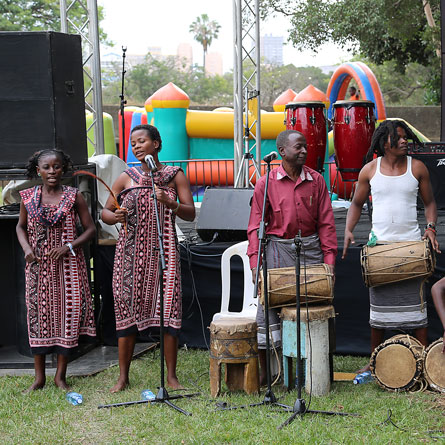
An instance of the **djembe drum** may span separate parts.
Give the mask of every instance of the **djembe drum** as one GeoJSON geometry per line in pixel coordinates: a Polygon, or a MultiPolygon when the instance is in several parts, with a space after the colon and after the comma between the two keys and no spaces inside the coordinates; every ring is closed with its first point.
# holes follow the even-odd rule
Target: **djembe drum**
{"type": "Polygon", "coordinates": [[[432,389],[440,392],[445,393],[445,354],[442,353],[443,343],[443,339],[438,339],[426,348],[424,352],[423,365],[425,378],[432,389]]]}
{"type": "Polygon", "coordinates": [[[211,322],[210,327],[210,387],[212,397],[216,397],[220,392],[221,364],[225,363],[225,381],[230,391],[243,390],[248,394],[259,393],[259,372],[258,355],[257,332],[257,325],[255,320],[246,318],[223,318],[211,322]]]}
{"type": "Polygon", "coordinates": [[[396,392],[408,390],[413,387],[422,379],[423,361],[423,345],[416,339],[408,335],[404,335],[400,334],[390,338],[376,348],[371,355],[370,364],[371,372],[379,386],[387,390],[396,392]]]}
{"type": "MultiPolygon", "coordinates": [[[[313,304],[331,304],[333,299],[333,275],[328,265],[323,263],[321,264],[311,264],[301,268],[300,273],[300,301],[303,303],[307,302],[313,304]]],[[[268,284],[269,308],[296,305],[296,284],[295,267],[286,267],[284,268],[276,268],[268,270],[268,284]]],[[[260,303],[264,305],[265,294],[263,285],[261,285],[260,303]]],[[[263,273],[261,270],[261,284],[264,284],[263,277],[263,273]]]]}
{"type": "Polygon", "coordinates": [[[373,287],[420,277],[427,277],[431,275],[435,266],[435,259],[427,239],[420,241],[411,241],[388,243],[380,242],[375,246],[372,247],[365,245],[361,252],[361,263],[363,278],[366,286],[373,287]]]}
{"type": "Polygon", "coordinates": [[[359,172],[364,164],[365,156],[370,146],[373,133],[375,129],[374,102],[364,100],[350,101],[341,100],[335,102],[333,106],[334,114],[334,122],[333,131],[334,145],[338,169],[344,181],[357,181],[359,172]]]}
{"type": "Polygon", "coordinates": [[[300,132],[305,136],[307,144],[307,156],[305,165],[317,171],[322,171],[325,157],[327,137],[327,131],[325,113],[325,107],[324,102],[316,101],[310,102],[296,102],[290,103],[285,106],[285,114],[286,118],[284,122],[287,130],[296,130],[300,132]]]}

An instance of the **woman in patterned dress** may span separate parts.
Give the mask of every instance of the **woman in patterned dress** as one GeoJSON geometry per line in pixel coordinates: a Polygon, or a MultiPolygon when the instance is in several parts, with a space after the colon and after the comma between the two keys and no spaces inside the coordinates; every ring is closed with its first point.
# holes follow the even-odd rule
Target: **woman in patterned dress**
{"type": "Polygon", "coordinates": [[[61,185],[62,174],[67,171],[71,163],[70,158],[61,151],[50,149],[35,153],[28,161],[27,172],[29,178],[41,177],[43,184],[20,192],[22,200],[17,228],[17,235],[24,252],[26,262],[25,273],[27,316],[30,348],[34,356],[35,378],[34,382],[27,391],[43,388],[45,384],[45,355],[49,353],[57,353],[57,368],[54,380],[56,385],[65,390],[69,388],[66,382],[66,372],[69,352],[78,345],[79,335],[95,336],[95,328],[91,296],[83,252],[80,246],[95,237],[95,226],[83,196],[76,188],[61,185]],[[81,235],[77,236],[75,223],[80,220],[84,230],[81,235]]]}
{"type": "Polygon", "coordinates": [[[160,285],[158,240],[151,179],[145,159],[146,155],[152,155],[157,168],[153,175],[160,219],[167,267],[164,273],[164,353],[167,369],[167,384],[174,389],[181,388],[176,372],[178,337],[181,326],[182,310],[180,260],[175,227],[175,218],[177,214],[184,220],[192,221],[195,216],[195,209],[188,181],[181,168],[162,165],[157,157],[162,145],[161,137],[156,127],[149,125],[140,125],[133,128],[131,135],[131,147],[136,158],[142,165],[130,168],[120,175],[113,185],[113,192],[117,195],[122,205],[121,209],[115,209],[113,198],[110,196],[102,212],[102,220],[108,224],[123,223],[117,243],[113,275],[113,290],[119,353],[120,374],[117,382],[110,392],[116,392],[125,388],[129,383],[129,370],[137,333],[160,327],[160,285]]]}

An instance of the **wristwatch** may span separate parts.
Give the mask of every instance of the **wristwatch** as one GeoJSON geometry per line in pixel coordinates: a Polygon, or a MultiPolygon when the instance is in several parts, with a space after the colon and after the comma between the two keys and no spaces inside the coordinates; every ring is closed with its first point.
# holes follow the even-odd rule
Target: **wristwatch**
{"type": "Polygon", "coordinates": [[[69,249],[72,255],[72,256],[76,256],[76,254],[71,243],[67,243],[66,245],[69,249]]]}

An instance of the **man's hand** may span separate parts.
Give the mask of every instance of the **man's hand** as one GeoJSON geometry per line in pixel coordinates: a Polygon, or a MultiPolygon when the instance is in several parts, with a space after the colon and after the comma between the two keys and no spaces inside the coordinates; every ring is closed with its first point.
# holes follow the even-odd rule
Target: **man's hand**
{"type": "Polygon", "coordinates": [[[423,239],[424,239],[428,238],[433,248],[436,253],[441,253],[441,251],[439,249],[439,244],[436,237],[436,233],[432,230],[426,230],[422,238],[423,239]]]}
{"type": "Polygon", "coordinates": [[[342,256],[342,259],[346,258],[347,250],[351,244],[355,244],[355,240],[353,234],[349,230],[345,230],[344,245],[342,256]]]}
{"type": "Polygon", "coordinates": [[[255,286],[256,280],[256,268],[252,268],[254,269],[251,269],[252,275],[252,281],[255,286]]]}

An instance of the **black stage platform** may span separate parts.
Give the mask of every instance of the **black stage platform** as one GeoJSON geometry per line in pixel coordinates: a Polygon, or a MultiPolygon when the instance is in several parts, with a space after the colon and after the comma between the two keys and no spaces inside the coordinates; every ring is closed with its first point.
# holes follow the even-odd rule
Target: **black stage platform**
{"type": "MultiPolygon", "coordinates": [[[[368,290],[363,283],[360,264],[360,251],[363,244],[367,242],[371,224],[366,210],[363,211],[361,219],[354,232],[356,244],[348,250],[348,254],[345,260],[341,259],[347,209],[334,209],[339,251],[336,262],[336,276],[334,305],[336,312],[336,352],[340,354],[367,355],[370,351],[369,305],[368,290]]],[[[220,310],[221,280],[220,262],[223,251],[233,243],[215,243],[203,246],[199,245],[200,240],[193,228],[195,224],[179,221],[179,225],[188,239],[195,240],[192,244],[181,242],[181,256],[183,291],[183,327],[180,339],[182,344],[192,347],[207,347],[209,339],[208,327],[214,314],[220,310]]],[[[433,283],[445,275],[445,212],[440,210],[438,221],[438,238],[444,253],[437,256],[436,270],[426,286],[426,295],[428,306],[429,328],[429,340],[433,341],[442,336],[443,331],[432,302],[430,290],[433,283]]],[[[230,310],[240,310],[242,302],[243,288],[243,271],[241,261],[236,257],[232,260],[230,310]]],[[[423,212],[419,210],[419,222],[422,228],[425,224],[423,212]]],[[[395,333],[388,332],[388,337],[395,333]]]]}

